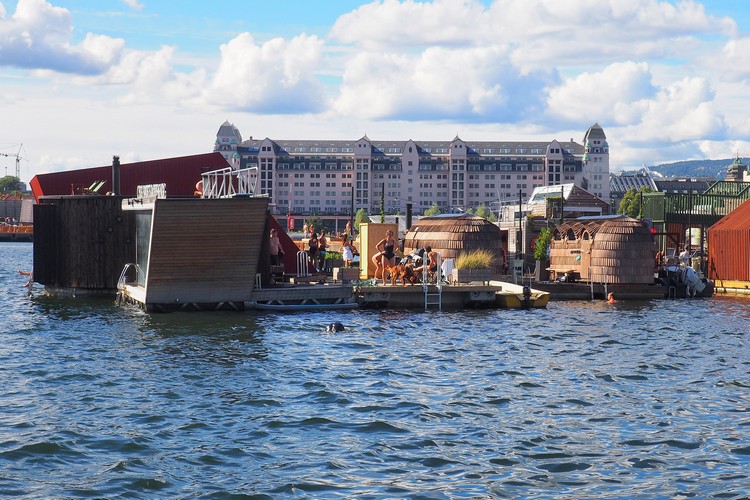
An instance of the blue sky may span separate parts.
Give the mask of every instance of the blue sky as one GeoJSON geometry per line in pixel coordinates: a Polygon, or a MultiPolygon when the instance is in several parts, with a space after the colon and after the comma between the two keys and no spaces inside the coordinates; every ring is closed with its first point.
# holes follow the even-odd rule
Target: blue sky
{"type": "MultiPolygon", "coordinates": [[[[648,0],[475,0],[281,1],[21,0],[0,2],[0,101],[3,113],[0,153],[22,152],[21,177],[26,182],[37,173],[108,164],[115,153],[125,162],[209,152],[219,125],[226,119],[238,126],[244,137],[354,139],[366,134],[373,140],[413,139],[526,140],[571,139],[581,142],[586,129],[596,121],[604,127],[611,149],[613,171],[686,159],[750,156],[750,3],[746,0],[680,1],[648,0]]],[[[0,157],[0,167],[13,171],[13,158],[0,157]]]]}

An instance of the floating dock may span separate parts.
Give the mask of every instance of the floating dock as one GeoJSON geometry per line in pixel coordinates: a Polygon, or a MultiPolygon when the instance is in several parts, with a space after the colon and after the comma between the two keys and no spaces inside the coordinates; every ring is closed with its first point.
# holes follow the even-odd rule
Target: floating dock
{"type": "Polygon", "coordinates": [[[650,284],[611,284],[575,282],[571,283],[557,282],[536,282],[532,285],[536,289],[549,292],[552,300],[592,300],[599,299],[606,300],[608,293],[612,292],[617,300],[639,300],[664,299],[668,292],[667,287],[650,284]]]}
{"type": "Polygon", "coordinates": [[[354,288],[358,303],[365,308],[395,308],[432,309],[492,308],[525,309],[546,307],[549,297],[549,293],[529,288],[524,295],[524,286],[498,281],[492,281],[487,284],[480,283],[458,284],[421,284],[402,286],[361,284],[354,288]]]}

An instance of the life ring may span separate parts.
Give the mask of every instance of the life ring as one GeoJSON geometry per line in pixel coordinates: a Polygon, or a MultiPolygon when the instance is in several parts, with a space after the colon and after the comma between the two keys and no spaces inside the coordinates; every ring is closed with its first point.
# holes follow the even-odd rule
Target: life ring
{"type": "Polygon", "coordinates": [[[195,187],[194,196],[197,197],[202,197],[203,193],[203,180],[201,179],[200,181],[196,183],[195,187]]]}

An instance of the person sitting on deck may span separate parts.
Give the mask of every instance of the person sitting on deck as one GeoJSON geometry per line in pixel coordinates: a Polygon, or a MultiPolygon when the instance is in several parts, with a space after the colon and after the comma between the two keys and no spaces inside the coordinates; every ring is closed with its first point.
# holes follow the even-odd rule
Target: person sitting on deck
{"type": "Polygon", "coordinates": [[[415,268],[415,272],[419,272],[423,273],[423,280],[426,281],[424,274],[425,270],[429,273],[433,274],[437,272],[438,253],[432,250],[431,246],[425,246],[425,253],[423,257],[423,264],[420,266],[415,268]]]}
{"type": "Polygon", "coordinates": [[[690,258],[691,258],[689,249],[689,245],[685,245],[684,248],[683,252],[680,253],[679,256],[680,265],[684,267],[690,267],[690,258]]]}

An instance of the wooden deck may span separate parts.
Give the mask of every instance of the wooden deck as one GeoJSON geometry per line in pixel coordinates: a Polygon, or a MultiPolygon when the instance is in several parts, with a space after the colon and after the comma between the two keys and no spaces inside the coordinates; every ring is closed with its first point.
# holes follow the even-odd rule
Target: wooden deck
{"type": "Polygon", "coordinates": [[[440,287],[436,285],[427,285],[426,291],[422,284],[417,285],[397,286],[387,285],[363,285],[355,286],[355,293],[361,306],[367,308],[400,308],[427,309],[489,307],[495,307],[495,294],[503,288],[498,286],[478,285],[444,285],[440,287]]]}

